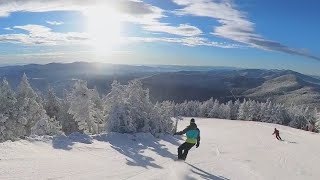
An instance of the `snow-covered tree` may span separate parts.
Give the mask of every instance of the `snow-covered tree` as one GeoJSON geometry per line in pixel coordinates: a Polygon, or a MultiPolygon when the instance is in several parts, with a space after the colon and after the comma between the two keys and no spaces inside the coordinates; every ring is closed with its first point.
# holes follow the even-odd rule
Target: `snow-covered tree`
{"type": "Polygon", "coordinates": [[[246,103],[248,103],[248,112],[247,119],[245,120],[256,121],[257,119],[257,117],[259,108],[259,104],[257,103],[255,102],[257,101],[251,100],[250,100],[246,103]]]}
{"type": "Polygon", "coordinates": [[[92,92],[91,90],[87,88],[87,82],[85,81],[80,80],[75,83],[72,91],[70,95],[70,107],[68,111],[69,114],[73,115],[73,117],[77,123],[80,131],[84,132],[85,133],[97,133],[95,132],[96,122],[94,116],[94,104],[92,100],[92,92]]]}
{"type": "Polygon", "coordinates": [[[61,131],[61,127],[59,123],[56,119],[57,118],[51,118],[47,116],[45,116],[43,117],[35,123],[35,124],[31,129],[31,134],[36,135],[55,135],[60,133],[61,131]]]}
{"type": "Polygon", "coordinates": [[[44,108],[42,105],[41,100],[31,87],[28,81],[26,74],[24,74],[21,81],[20,85],[18,87],[17,97],[16,110],[14,114],[14,117],[16,121],[16,125],[14,129],[14,133],[17,137],[24,136],[28,136],[32,134],[39,135],[50,134],[54,134],[59,131],[59,127],[57,122],[53,118],[53,120],[48,117],[44,108]]]}
{"type": "Polygon", "coordinates": [[[69,93],[65,90],[63,94],[63,99],[61,100],[60,107],[61,107],[58,115],[57,118],[61,126],[63,132],[68,135],[74,132],[78,132],[80,131],[77,123],[73,117],[73,115],[68,113],[68,111],[70,107],[70,102],[72,98],[71,97],[69,93]]]}
{"type": "Polygon", "coordinates": [[[272,106],[271,115],[269,121],[273,123],[279,124],[283,124],[284,120],[284,114],[282,108],[282,106],[280,104],[276,104],[272,106]]]}
{"type": "Polygon", "coordinates": [[[158,133],[171,133],[173,129],[173,122],[171,118],[174,117],[175,111],[174,112],[175,107],[172,102],[168,102],[158,103],[155,105],[152,104],[149,97],[149,91],[144,89],[140,81],[135,80],[126,85],[122,85],[117,82],[113,82],[111,92],[106,96],[105,103],[106,127],[106,131],[111,131],[125,133],[145,132],[158,133]]]}
{"type": "Polygon", "coordinates": [[[320,132],[320,115],[318,112],[316,116],[317,118],[317,119],[315,123],[315,132],[320,132]]]}
{"type": "Polygon", "coordinates": [[[134,125],[137,131],[140,132],[150,132],[150,113],[152,112],[153,106],[150,100],[149,95],[149,90],[144,90],[141,81],[135,80],[134,80],[130,82],[129,83],[126,89],[127,98],[126,96],[126,102],[125,102],[128,109],[129,116],[133,119],[134,125]]]}
{"type": "Polygon", "coordinates": [[[13,131],[12,131],[15,127],[15,121],[13,118],[13,114],[15,110],[15,106],[16,100],[15,95],[10,86],[8,82],[4,79],[2,83],[0,85],[0,142],[3,141],[11,139],[11,140],[15,139],[15,137],[13,131]]]}
{"type": "Polygon", "coordinates": [[[209,117],[214,118],[219,118],[220,108],[220,104],[218,100],[215,100],[213,105],[212,108],[209,113],[209,117]]]}
{"type": "Polygon", "coordinates": [[[109,94],[106,96],[105,101],[106,127],[106,131],[111,132],[130,133],[136,132],[136,129],[133,121],[129,116],[128,108],[125,103],[126,99],[126,93],[125,86],[120,84],[116,81],[115,80],[112,84],[112,88],[109,94]]]}
{"type": "Polygon", "coordinates": [[[249,107],[248,108],[248,104],[245,98],[244,101],[240,104],[238,114],[238,119],[241,120],[247,120],[249,107]]]}
{"type": "Polygon", "coordinates": [[[288,125],[291,127],[297,128],[300,129],[306,129],[308,122],[305,116],[306,108],[307,107],[300,107],[293,105],[287,110],[289,116],[291,120],[288,125]]]}
{"type": "Polygon", "coordinates": [[[220,107],[220,113],[219,118],[226,119],[231,119],[231,113],[232,103],[233,105],[232,101],[228,101],[230,102],[227,102],[227,104],[221,104],[220,107]]]}
{"type": "Polygon", "coordinates": [[[59,115],[61,108],[61,103],[59,99],[56,96],[52,88],[50,87],[49,87],[47,96],[45,100],[44,107],[47,113],[47,115],[51,118],[55,118],[59,115]]]}
{"type": "Polygon", "coordinates": [[[104,126],[105,124],[104,119],[105,121],[104,112],[104,106],[103,101],[98,92],[96,88],[96,86],[92,91],[93,110],[93,117],[95,122],[94,127],[94,133],[100,133],[105,130],[104,126]]]}
{"type": "Polygon", "coordinates": [[[230,114],[231,112],[231,118],[232,120],[236,120],[238,115],[239,108],[241,103],[239,99],[238,99],[232,104],[234,105],[230,104],[229,105],[231,110],[230,114]]]}
{"type": "Polygon", "coordinates": [[[210,98],[210,99],[206,101],[201,104],[200,109],[199,116],[202,117],[209,117],[209,114],[214,105],[214,101],[213,98],[210,98]]]}
{"type": "Polygon", "coordinates": [[[174,107],[174,103],[169,101],[165,101],[161,103],[157,103],[154,107],[154,112],[159,114],[155,116],[152,116],[153,119],[152,124],[152,131],[155,133],[161,133],[159,132],[165,133],[163,132],[172,134],[175,130],[174,129],[174,123],[172,119],[173,118],[175,117],[174,107]]]}

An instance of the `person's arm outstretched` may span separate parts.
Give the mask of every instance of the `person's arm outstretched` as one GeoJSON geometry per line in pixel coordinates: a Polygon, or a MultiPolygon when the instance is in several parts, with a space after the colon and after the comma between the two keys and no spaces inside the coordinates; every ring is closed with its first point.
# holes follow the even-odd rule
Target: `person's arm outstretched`
{"type": "Polygon", "coordinates": [[[173,134],[175,135],[182,135],[186,133],[188,131],[189,127],[190,126],[186,127],[183,131],[180,131],[173,134]]]}

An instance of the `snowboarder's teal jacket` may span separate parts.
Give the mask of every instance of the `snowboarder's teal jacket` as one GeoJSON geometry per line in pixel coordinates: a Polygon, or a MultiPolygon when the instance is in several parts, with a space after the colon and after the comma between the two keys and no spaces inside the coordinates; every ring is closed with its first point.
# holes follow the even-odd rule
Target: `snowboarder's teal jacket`
{"type": "Polygon", "coordinates": [[[194,123],[190,123],[190,125],[188,126],[182,131],[175,133],[175,134],[179,135],[186,134],[187,137],[186,142],[193,144],[198,144],[196,143],[200,144],[200,130],[198,129],[196,124],[194,123]]]}

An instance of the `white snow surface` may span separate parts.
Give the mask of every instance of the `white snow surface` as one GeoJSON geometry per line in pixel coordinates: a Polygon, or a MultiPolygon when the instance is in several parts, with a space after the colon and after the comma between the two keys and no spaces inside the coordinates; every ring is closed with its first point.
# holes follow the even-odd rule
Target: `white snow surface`
{"type": "MultiPolygon", "coordinates": [[[[113,179],[129,179],[133,180],[150,179],[203,179],[224,180],[228,179],[251,180],[270,180],[274,179],[281,180],[318,180],[320,176],[320,135],[283,126],[256,122],[196,118],[196,122],[201,131],[201,144],[199,148],[192,148],[186,162],[174,161],[178,145],[182,143],[185,137],[165,135],[155,138],[149,134],[137,134],[133,135],[113,133],[90,136],[75,133],[68,137],[64,136],[52,137],[36,137],[14,142],[8,141],[0,144],[0,180],[18,180],[33,179],[38,180],[47,179],[74,179],[78,180],[113,179]],[[279,129],[284,141],[278,141],[272,134],[275,127],[279,129]]],[[[190,118],[186,118],[179,123],[179,131],[188,125],[190,118]]]]}

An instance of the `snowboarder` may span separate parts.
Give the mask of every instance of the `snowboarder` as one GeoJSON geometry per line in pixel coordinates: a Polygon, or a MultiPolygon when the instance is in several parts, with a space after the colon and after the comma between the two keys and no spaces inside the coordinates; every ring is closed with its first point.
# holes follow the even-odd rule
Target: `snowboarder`
{"type": "Polygon", "coordinates": [[[188,126],[182,131],[174,133],[174,135],[181,135],[186,134],[187,138],[185,143],[184,143],[178,147],[178,160],[185,160],[189,151],[195,144],[197,149],[198,148],[200,144],[200,131],[197,127],[196,122],[195,124],[195,119],[192,118],[190,121],[190,125],[188,126]]]}
{"type": "Polygon", "coordinates": [[[281,134],[278,132],[280,131],[275,128],[274,131],[275,132],[271,135],[274,135],[275,134],[277,139],[282,141],[282,140],[279,134],[281,134]]]}

